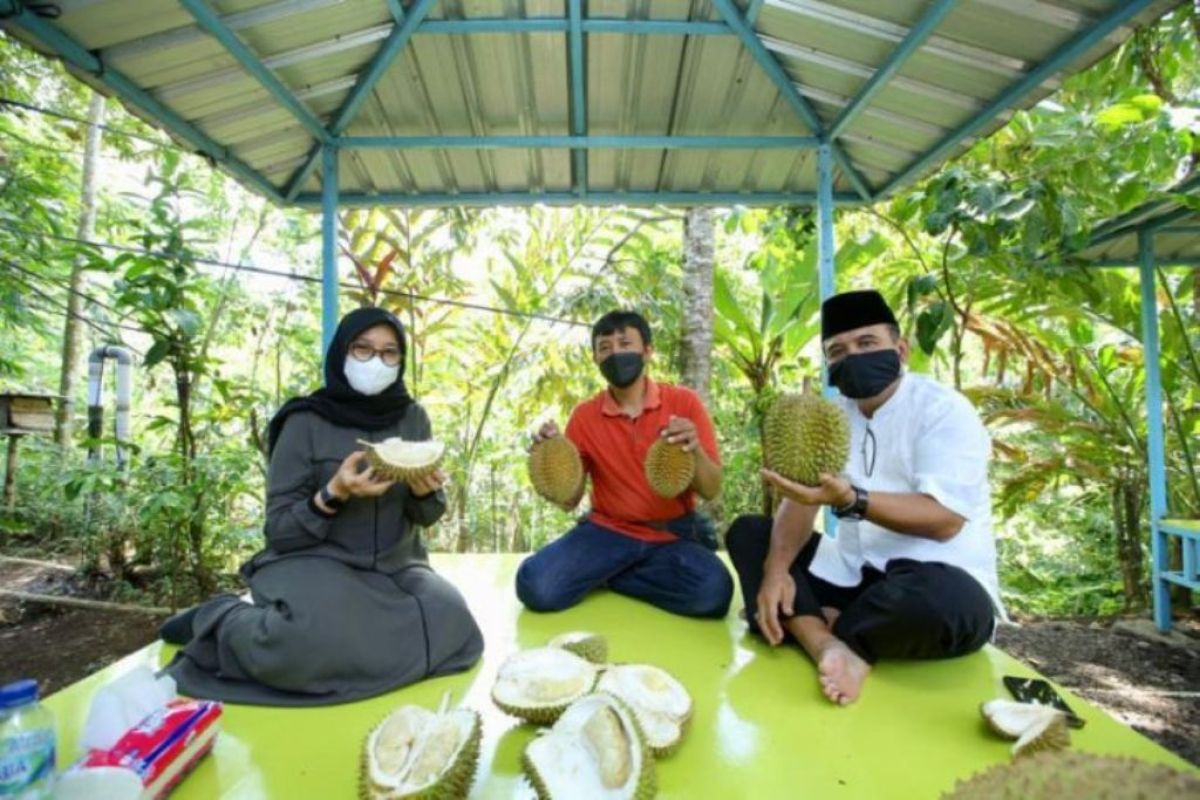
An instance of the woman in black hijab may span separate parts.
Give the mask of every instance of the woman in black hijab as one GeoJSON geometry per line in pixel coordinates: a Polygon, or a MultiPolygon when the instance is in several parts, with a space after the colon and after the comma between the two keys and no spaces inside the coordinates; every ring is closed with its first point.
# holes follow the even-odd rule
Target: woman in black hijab
{"type": "Polygon", "coordinates": [[[378,694],[425,678],[469,669],[482,652],[482,637],[459,592],[429,568],[426,551],[415,528],[431,526],[446,510],[441,472],[405,484],[382,480],[367,466],[359,440],[378,441],[396,436],[417,441],[432,438],[427,412],[409,396],[404,384],[405,336],[401,321],[382,309],[364,307],[343,318],[325,356],[325,386],[311,395],[289,400],[270,423],[266,546],[241,569],[251,591],[251,603],[225,594],[168,621],[161,634],[168,642],[185,645],[168,669],[185,695],[236,702],[271,705],[312,705],[342,702],[378,694]]]}

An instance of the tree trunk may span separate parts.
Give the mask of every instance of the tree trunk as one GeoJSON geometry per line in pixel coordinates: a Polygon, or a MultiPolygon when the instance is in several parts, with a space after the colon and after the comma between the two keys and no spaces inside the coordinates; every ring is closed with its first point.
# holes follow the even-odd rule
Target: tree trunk
{"type": "MultiPolygon", "coordinates": [[[[70,274],[61,357],[59,392],[62,398],[57,410],[55,426],[55,442],[64,447],[70,443],[76,393],[82,370],[81,360],[84,272],[86,264],[82,258],[75,258],[70,274]]],[[[81,192],[81,209],[76,238],[88,240],[92,237],[95,228],[97,176],[105,108],[103,95],[93,92],[89,109],[89,122],[84,153],[81,192]]]]}
{"type": "Polygon", "coordinates": [[[712,367],[713,325],[713,285],[715,240],[712,210],[707,208],[691,208],[686,215],[684,229],[683,301],[681,349],[681,381],[698,393],[705,404],[709,404],[712,367]]]}
{"type": "Polygon", "coordinates": [[[1127,610],[1141,607],[1142,601],[1143,558],[1141,535],[1140,512],[1141,500],[1140,485],[1129,481],[1121,481],[1113,491],[1114,519],[1117,547],[1117,551],[1122,577],[1125,605],[1127,610]]]}

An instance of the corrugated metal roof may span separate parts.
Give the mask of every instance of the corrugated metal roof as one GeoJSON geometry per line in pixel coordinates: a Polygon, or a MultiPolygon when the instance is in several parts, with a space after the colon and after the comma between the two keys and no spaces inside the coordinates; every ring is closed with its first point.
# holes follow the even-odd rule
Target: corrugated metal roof
{"type": "Polygon", "coordinates": [[[1200,266],[1200,213],[1195,209],[1200,200],[1200,175],[1195,175],[1176,186],[1167,198],[1151,201],[1102,224],[1094,229],[1087,246],[1070,256],[1071,260],[1090,264],[1120,266],[1137,264],[1139,259],[1139,236],[1143,231],[1152,234],[1150,242],[1156,263],[1161,266],[1182,265],[1200,266]],[[1191,202],[1185,202],[1182,197],[1187,197],[1191,202]]]}
{"type": "MultiPolygon", "coordinates": [[[[1178,0],[1111,2],[1100,0],[966,0],[956,3],[911,0],[773,0],[722,4],[722,0],[590,0],[582,26],[606,20],[708,23],[708,28],[671,33],[584,29],[585,129],[572,125],[570,10],[575,0],[440,0],[427,9],[425,0],[207,0],[206,8],[265,68],[265,82],[197,21],[195,0],[60,0],[61,17],[34,21],[30,11],[2,22],[7,30],[44,51],[63,56],[76,74],[229,168],[239,179],[272,196],[313,201],[322,184],[314,132],[265,85],[273,78],[328,129],[398,25],[394,12],[408,23],[427,13],[347,126],[328,135],[339,146],[339,192],[348,203],[383,196],[391,201],[444,203],[452,194],[483,202],[501,192],[509,202],[546,196],[565,202],[704,193],[755,201],[802,200],[818,190],[815,144],[754,146],[738,137],[822,137],[883,66],[889,76],[832,139],[838,155],[834,189],[838,199],[869,199],[913,181],[1055,89],[1062,70],[1079,71],[1109,52],[1133,30],[1178,4],[1178,0]],[[444,137],[571,136],[713,136],[712,147],[591,142],[580,165],[562,140],[550,146],[446,146],[444,137]],[[437,142],[406,140],[403,147],[350,147],[342,137],[439,137],[437,142]],[[495,32],[444,32],[456,21],[487,22],[495,32]],[[541,21],[536,32],[499,31],[512,20],[541,21]],[[746,13],[757,15],[747,42],[735,34],[746,13]],[[907,53],[906,40],[914,29],[920,44],[907,53]],[[890,62],[899,47],[908,57],[890,62]]],[[[18,0],[0,0],[0,14],[20,9],[18,0]]]]}

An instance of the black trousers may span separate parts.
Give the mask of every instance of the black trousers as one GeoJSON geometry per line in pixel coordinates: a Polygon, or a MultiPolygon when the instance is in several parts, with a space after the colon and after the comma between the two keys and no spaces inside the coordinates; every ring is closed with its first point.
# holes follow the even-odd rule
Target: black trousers
{"type": "MultiPolygon", "coordinates": [[[[832,629],[833,634],[871,664],[881,658],[916,659],[936,659],[958,656],[979,650],[990,638],[995,624],[991,599],[981,585],[963,569],[948,564],[901,559],[889,561],[884,571],[864,566],[861,583],[853,587],[836,586],[808,572],[821,536],[815,532],[789,569],[796,586],[794,616],[823,616],[822,607],[833,607],[841,611],[832,629]]],[[[741,585],[750,630],[759,634],[756,618],[757,596],[764,577],[764,562],[769,550],[772,519],[759,515],[745,515],[735,520],[727,534],[727,547],[741,585]]]]}

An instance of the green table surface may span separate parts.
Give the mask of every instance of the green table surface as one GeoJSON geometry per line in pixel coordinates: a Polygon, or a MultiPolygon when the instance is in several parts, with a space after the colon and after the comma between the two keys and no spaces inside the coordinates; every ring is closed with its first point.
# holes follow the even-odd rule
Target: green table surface
{"type": "MultiPolygon", "coordinates": [[[[226,705],[216,748],[175,791],[172,798],[354,798],[361,745],[369,729],[393,707],[410,702],[435,707],[445,692],[483,714],[484,735],[479,774],[472,798],[531,797],[520,773],[520,754],[536,731],[497,710],[489,700],[496,667],[513,651],[540,645],[557,633],[581,629],[602,632],[609,638],[611,661],[652,663],[670,670],[690,689],[696,704],[688,737],[676,754],[657,763],[662,798],[936,798],[960,778],[1009,759],[1009,745],[987,731],[977,710],[981,701],[1007,696],[1000,680],[1005,674],[1035,675],[1030,668],[994,648],[950,661],[882,663],[873,672],[857,705],[835,708],[821,696],[812,664],[793,645],[773,649],[749,635],[737,614],[739,599],[725,621],[702,621],[680,618],[608,592],[595,592],[578,607],[555,615],[523,611],[512,590],[518,555],[434,555],[433,566],[461,588],[486,637],[485,657],[468,673],[432,680],[365,701],[340,706],[300,709],[226,705]]],[[[172,649],[157,642],[48,698],[59,725],[60,763],[75,759],[77,737],[96,688],[139,663],[156,667],[169,661],[172,649]]],[[[1073,733],[1073,747],[1089,752],[1126,754],[1185,768],[1187,763],[1077,697],[1063,693],[1088,726],[1073,733]]]]}

